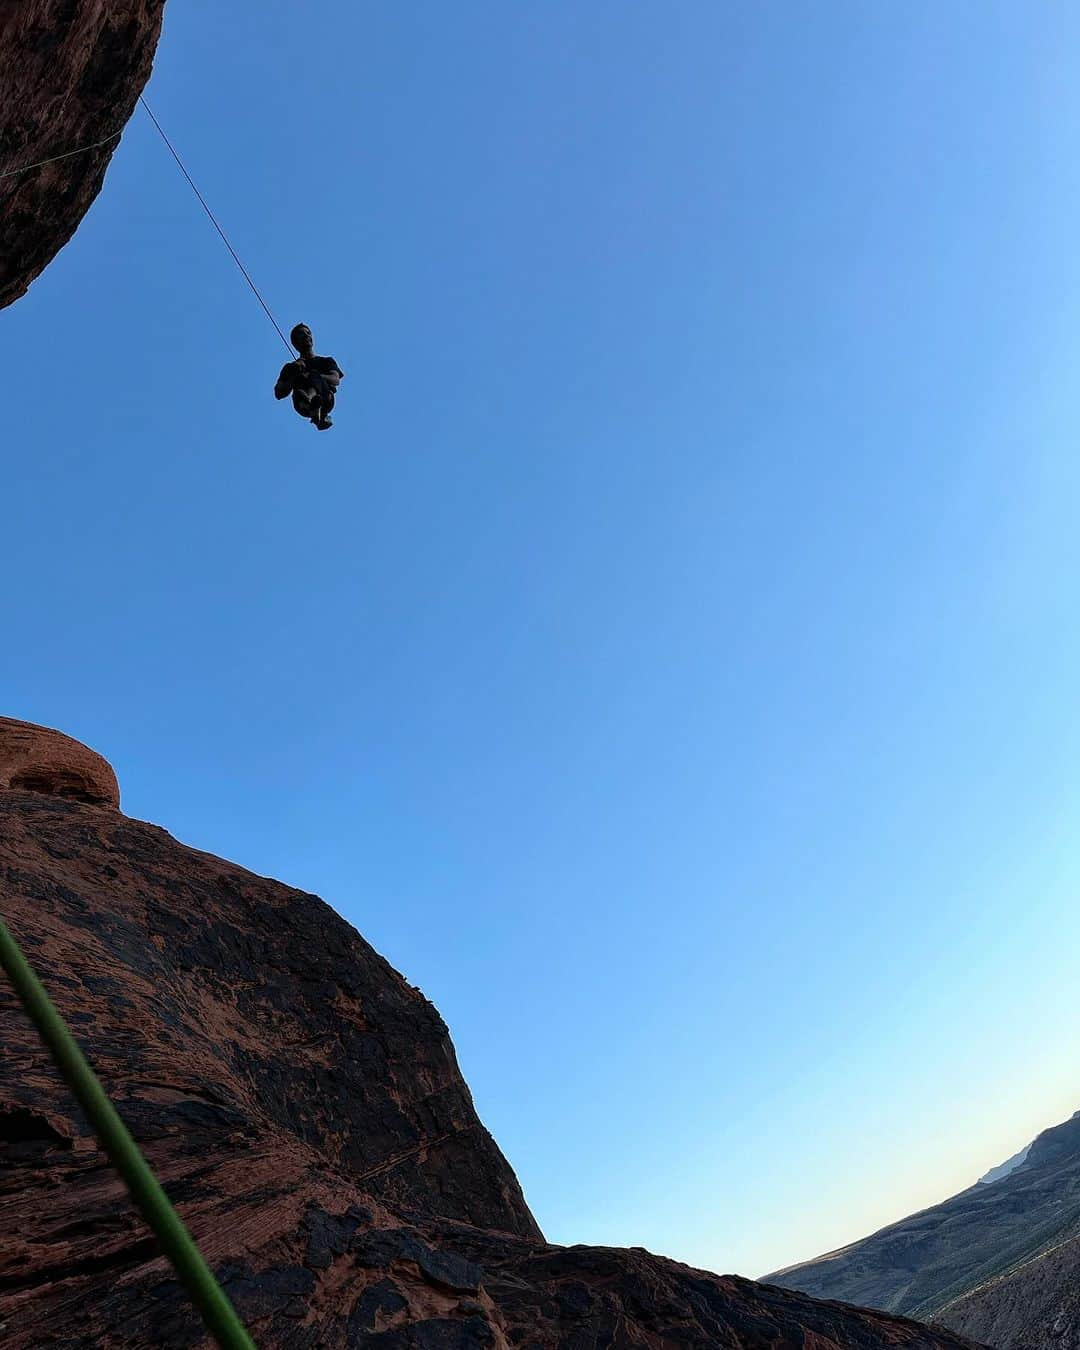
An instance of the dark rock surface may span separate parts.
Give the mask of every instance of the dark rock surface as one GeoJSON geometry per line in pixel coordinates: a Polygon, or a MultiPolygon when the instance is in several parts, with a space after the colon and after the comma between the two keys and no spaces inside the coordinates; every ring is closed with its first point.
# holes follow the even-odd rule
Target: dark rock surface
{"type": "MultiPolygon", "coordinates": [[[[148,77],[160,31],[164,0],[0,0],[0,173],[98,142],[120,130],[130,117],[148,77]]],[[[0,308],[17,300],[71,236],[101,188],[107,165],[120,140],[114,139],[99,148],[26,173],[0,178],[0,308]]]]}
{"type": "Polygon", "coordinates": [[[941,1309],[935,1320],[952,1329],[984,1340],[1002,1350],[1080,1350],[1080,1237],[1065,1242],[963,1296],[941,1309]]]}
{"type": "MultiPolygon", "coordinates": [[[[9,789],[0,793],[0,906],[261,1347],[370,1347],[382,1350],[591,1350],[606,1347],[861,1350],[884,1346],[952,1350],[971,1344],[951,1333],[733,1278],[715,1277],[642,1252],[546,1245],[507,1163],[476,1115],[444,1025],[435,1009],[320,900],[183,846],[156,827],[127,819],[112,809],[9,789]]],[[[7,1350],[37,1347],[192,1347],[210,1344],[6,986],[0,980],[0,1340],[7,1350]]]]}
{"type": "MultiPolygon", "coordinates": [[[[1022,1164],[991,1184],[976,1184],[939,1205],[909,1217],[839,1251],[766,1277],[781,1285],[822,1297],[844,1299],[920,1318],[942,1318],[950,1325],[976,1326],[970,1314],[960,1320],[956,1304],[977,1290],[985,1301],[987,1287],[1023,1265],[1032,1277],[1034,1264],[1080,1234],[1080,1116],[1039,1134],[1022,1164]]],[[[1028,1346],[1028,1340],[999,1340],[992,1343],[1004,1350],[1028,1346]]],[[[1046,1344],[1080,1350],[1080,1335],[1073,1341],[1046,1344]]]]}

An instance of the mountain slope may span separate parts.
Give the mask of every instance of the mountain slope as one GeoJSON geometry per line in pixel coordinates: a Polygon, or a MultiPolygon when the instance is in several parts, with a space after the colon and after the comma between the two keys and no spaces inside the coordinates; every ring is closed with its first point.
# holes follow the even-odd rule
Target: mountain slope
{"type": "Polygon", "coordinates": [[[942,1203],[903,1220],[845,1248],[765,1277],[784,1287],[799,1289],[818,1297],[838,1298],[926,1319],[966,1294],[1080,1234],[1080,1116],[1041,1133],[1030,1147],[1024,1161],[989,1183],[979,1183],[942,1203]]]}
{"type": "Polygon", "coordinates": [[[1080,1238],[1074,1238],[943,1307],[934,1321],[958,1331],[985,1340],[1002,1350],[1080,1350],[1080,1238]]]}

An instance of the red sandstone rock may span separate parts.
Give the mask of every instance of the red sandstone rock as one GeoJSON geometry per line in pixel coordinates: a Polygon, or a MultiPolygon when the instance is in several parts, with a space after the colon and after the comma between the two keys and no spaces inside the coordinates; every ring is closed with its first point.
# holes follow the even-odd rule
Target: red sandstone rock
{"type": "Polygon", "coordinates": [[[119,808],[119,789],[115,774],[105,759],[77,741],[54,730],[7,718],[0,718],[0,790],[20,791],[81,801],[90,804],[119,808]]]}
{"type": "MultiPolygon", "coordinates": [[[[0,173],[95,143],[125,126],[148,77],[160,30],[164,0],[0,0],[0,173]]],[[[18,299],[74,232],[101,187],[107,165],[119,142],[116,138],[100,148],[18,176],[0,178],[0,308],[18,299]]]]}
{"type": "MultiPolygon", "coordinates": [[[[553,1247],[544,1241],[508,1164],[477,1117],[444,1024],[435,1009],[321,900],[181,845],[163,831],[100,808],[26,791],[0,791],[0,907],[262,1349],[370,1347],[374,1350],[796,1350],[958,1350],[972,1344],[946,1331],[737,1279],[705,1274],[637,1250],[553,1247]]],[[[36,1347],[205,1347],[208,1340],[16,1003],[0,978],[0,1339],[6,1350],[36,1347]]]]}

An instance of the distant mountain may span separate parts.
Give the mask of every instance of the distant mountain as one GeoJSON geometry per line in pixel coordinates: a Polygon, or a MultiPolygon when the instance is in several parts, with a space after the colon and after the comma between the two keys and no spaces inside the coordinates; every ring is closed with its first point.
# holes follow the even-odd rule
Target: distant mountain
{"type": "MultiPolygon", "coordinates": [[[[1033,1141],[1019,1151],[997,1167],[992,1168],[979,1179],[979,1184],[991,1184],[1003,1178],[1013,1171],[1020,1165],[1025,1162],[1032,1147],[1033,1141]]],[[[1070,1119],[1075,1120],[1080,1116],[1080,1111],[1076,1111],[1070,1119]]]]}
{"type": "Polygon", "coordinates": [[[1026,1160],[1031,1148],[1031,1142],[1025,1147],[1001,1164],[987,1171],[979,1180],[979,1184],[991,1184],[1006,1177],[1026,1160]]]}
{"type": "Polygon", "coordinates": [[[1043,1132],[1029,1146],[959,1194],[846,1247],[762,1278],[766,1282],[812,1294],[942,1323],[1005,1350],[1070,1350],[1080,1346],[1080,1321],[1064,1305],[1061,1283],[1067,1279],[1071,1293],[1080,1275],[1080,1115],[1043,1132]],[[1050,1315],[1075,1321],[1075,1339],[1042,1340],[1038,1318],[1050,1315]],[[1037,1318],[1033,1300],[1036,1287],[1040,1292],[1037,1318]],[[987,1329],[995,1318],[1001,1329],[987,1329]]]}

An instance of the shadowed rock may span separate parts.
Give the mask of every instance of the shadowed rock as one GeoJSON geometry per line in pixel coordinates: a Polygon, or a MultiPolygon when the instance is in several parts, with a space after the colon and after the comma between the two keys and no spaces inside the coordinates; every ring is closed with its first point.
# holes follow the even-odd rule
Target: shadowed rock
{"type": "MultiPolygon", "coordinates": [[[[90,145],[120,131],[129,119],[149,74],[160,31],[164,0],[0,0],[0,173],[90,145]]],[[[112,138],[106,145],[26,173],[0,178],[0,308],[15,302],[69,240],[102,186],[105,170],[120,140],[112,138]]]]}
{"type": "Polygon", "coordinates": [[[1080,1237],[1074,1237],[948,1304],[938,1314],[935,1320],[963,1334],[979,1337],[1001,1350],[1075,1350],[1080,1344],[1080,1237]]]}

